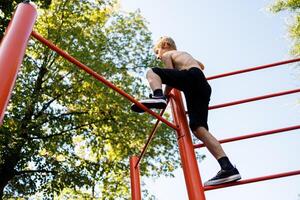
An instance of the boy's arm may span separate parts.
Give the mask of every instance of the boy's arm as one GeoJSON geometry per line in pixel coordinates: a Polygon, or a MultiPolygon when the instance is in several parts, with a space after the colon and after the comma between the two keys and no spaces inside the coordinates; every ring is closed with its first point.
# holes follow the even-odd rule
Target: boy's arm
{"type": "Polygon", "coordinates": [[[201,69],[204,70],[205,67],[200,61],[196,60],[201,69]]]}
{"type": "MultiPolygon", "coordinates": [[[[162,56],[161,60],[164,64],[164,67],[170,69],[174,69],[173,63],[172,60],[171,54],[165,53],[166,54],[162,56]]],[[[166,86],[164,91],[164,95],[167,96],[168,96],[168,95],[173,88],[167,85],[166,86]]]]}
{"type": "Polygon", "coordinates": [[[161,60],[164,64],[164,66],[165,68],[174,69],[173,63],[172,60],[171,54],[169,54],[168,52],[164,54],[161,58],[161,60]]]}

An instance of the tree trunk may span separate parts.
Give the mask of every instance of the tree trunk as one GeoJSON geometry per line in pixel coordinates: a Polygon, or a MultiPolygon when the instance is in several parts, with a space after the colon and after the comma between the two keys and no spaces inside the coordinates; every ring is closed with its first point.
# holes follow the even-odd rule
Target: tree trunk
{"type": "Polygon", "coordinates": [[[5,151],[0,153],[4,153],[3,158],[1,158],[3,162],[4,163],[0,165],[0,200],[4,199],[3,198],[5,185],[6,186],[9,182],[9,181],[13,179],[16,174],[15,173],[15,168],[18,163],[21,159],[21,150],[23,146],[25,143],[25,141],[28,137],[28,127],[31,122],[31,119],[34,113],[34,109],[38,100],[39,96],[41,95],[42,85],[42,80],[45,75],[47,72],[46,66],[44,64],[40,69],[35,85],[32,95],[31,101],[28,102],[27,109],[20,125],[20,134],[16,134],[22,137],[23,139],[22,141],[18,141],[16,145],[12,148],[10,148],[5,144],[7,147],[5,151]]]}
{"type": "Polygon", "coordinates": [[[18,145],[15,149],[7,149],[8,152],[3,157],[3,163],[4,164],[0,165],[0,200],[2,200],[4,193],[4,189],[5,187],[11,179],[13,179],[15,175],[15,168],[20,159],[20,156],[22,145],[18,145]]]}

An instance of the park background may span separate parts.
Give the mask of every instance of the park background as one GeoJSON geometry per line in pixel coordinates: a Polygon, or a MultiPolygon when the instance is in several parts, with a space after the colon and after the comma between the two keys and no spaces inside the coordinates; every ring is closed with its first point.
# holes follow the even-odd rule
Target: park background
{"type": "MultiPolygon", "coordinates": [[[[24,59],[3,124],[0,128],[0,199],[83,199],[130,199],[129,166],[129,157],[140,153],[154,121],[152,116],[129,112],[130,102],[98,82],[39,43],[34,39],[30,39],[24,59]]],[[[294,20],[291,14],[298,15],[299,0],[277,0],[284,6],[288,1],[290,5],[297,4],[291,12],[272,13],[268,9],[275,1],[189,1],[83,0],[36,0],[39,15],[34,30],[136,98],[144,98],[150,91],[147,85],[143,85],[146,67],[158,65],[151,50],[154,41],[164,34],[174,38],[179,49],[189,52],[206,65],[205,73],[208,77],[217,74],[288,59],[292,57],[290,51],[300,36],[300,26],[294,26],[293,33],[297,40],[291,41],[288,27],[294,20]],[[148,21],[145,27],[144,20],[148,21]]],[[[217,110],[211,110],[209,118],[210,131],[219,139],[299,124],[299,94],[294,94],[217,110]]],[[[295,170],[299,170],[299,130],[222,145],[233,162],[239,169],[244,179],[295,170]]],[[[180,160],[176,152],[176,135],[162,124],[141,164],[142,179],[144,183],[144,199],[178,199],[183,200],[187,199],[184,179],[180,168],[175,171],[175,178],[165,178],[164,175],[171,176],[172,170],[179,166],[180,160]]],[[[292,89],[299,87],[299,68],[296,63],[269,69],[210,81],[213,88],[211,105],[292,89]]],[[[207,199],[299,199],[299,176],[206,192],[207,199]]],[[[219,169],[218,164],[204,148],[196,152],[207,157],[199,165],[203,182],[214,176],[219,169]]],[[[22,0],[0,1],[0,32],[1,38],[16,7],[22,0]]],[[[300,53],[298,48],[294,56],[300,53]]]]}
{"type": "MultiPolygon", "coordinates": [[[[275,1],[263,0],[242,1],[236,0],[221,1],[189,0],[184,1],[162,0],[121,0],[121,10],[125,12],[139,10],[149,23],[149,28],[155,41],[161,36],[167,35],[172,37],[175,41],[179,50],[187,51],[207,66],[204,71],[207,77],[218,74],[279,61],[291,58],[290,51],[292,43],[288,35],[288,25],[294,21],[289,12],[273,13],[268,9],[275,1]]],[[[227,138],[246,134],[296,125],[300,123],[299,94],[284,96],[210,111],[209,116],[210,131],[219,139],[227,138]]],[[[239,169],[243,179],[251,178],[300,169],[299,149],[300,143],[299,130],[225,144],[222,145],[232,161],[239,169]]],[[[211,105],[287,90],[299,87],[299,69],[295,63],[274,68],[257,71],[210,81],[213,91],[211,101],[211,105]]],[[[250,199],[267,200],[298,200],[300,192],[300,181],[299,176],[290,177],[238,186],[206,192],[207,199],[217,199],[246,200],[250,199]]],[[[145,183],[145,187],[160,200],[171,199],[178,200],[188,199],[182,170],[175,170],[175,178],[142,179],[145,183]]],[[[215,175],[219,168],[217,163],[207,150],[202,148],[198,152],[207,156],[199,165],[202,181],[205,181],[215,175]]]]}

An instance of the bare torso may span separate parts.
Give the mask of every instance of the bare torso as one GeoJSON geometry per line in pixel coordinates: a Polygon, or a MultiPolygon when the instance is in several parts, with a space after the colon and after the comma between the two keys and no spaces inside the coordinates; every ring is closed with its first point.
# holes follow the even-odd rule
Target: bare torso
{"type": "Polygon", "coordinates": [[[172,51],[165,52],[166,56],[170,56],[172,60],[173,66],[175,68],[179,70],[184,70],[189,69],[193,67],[196,67],[200,69],[203,69],[204,67],[200,62],[195,59],[189,54],[186,52],[174,50],[170,50],[172,51]]]}

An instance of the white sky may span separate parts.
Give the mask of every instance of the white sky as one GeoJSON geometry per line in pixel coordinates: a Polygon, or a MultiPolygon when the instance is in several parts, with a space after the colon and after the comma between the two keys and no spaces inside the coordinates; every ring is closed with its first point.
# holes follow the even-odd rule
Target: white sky
{"type": "MultiPolygon", "coordinates": [[[[291,43],[287,36],[287,13],[271,14],[265,8],[274,1],[258,0],[245,1],[237,0],[187,0],[183,1],[175,0],[121,0],[121,8],[126,11],[132,11],[139,9],[149,23],[149,27],[155,42],[161,35],[169,35],[175,39],[178,49],[187,51],[206,65],[205,73],[207,77],[222,73],[283,60],[290,58],[288,53],[291,43]]],[[[300,112],[299,93],[286,96],[210,111],[209,118],[210,130],[218,139],[222,139],[250,133],[296,125],[300,125],[300,112]]],[[[224,144],[223,147],[233,163],[237,165],[243,178],[245,179],[268,175],[300,169],[300,159],[299,155],[300,143],[300,131],[298,130],[237,142],[224,144]]],[[[300,86],[299,68],[294,65],[285,65],[280,67],[209,81],[213,89],[211,105],[297,88],[300,86]]],[[[286,178],[272,180],[205,192],[207,200],[227,199],[234,200],[299,200],[300,188],[300,175],[286,178]]],[[[188,200],[182,170],[180,169],[175,172],[176,178],[160,178],[156,180],[142,178],[146,183],[146,188],[160,200],[188,200]]],[[[217,163],[206,149],[199,149],[200,154],[206,154],[207,158],[199,164],[202,181],[205,181],[215,175],[219,168],[217,163]]]]}

